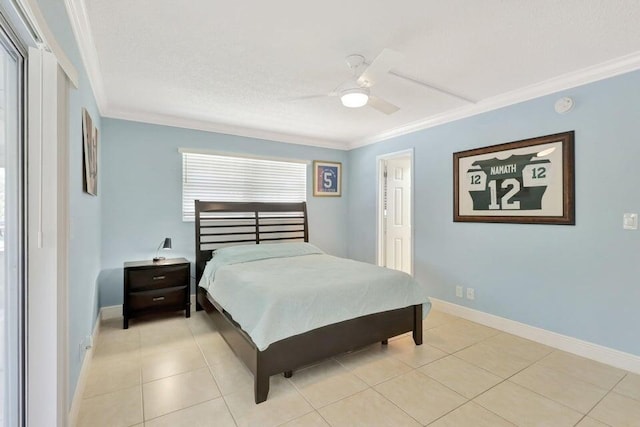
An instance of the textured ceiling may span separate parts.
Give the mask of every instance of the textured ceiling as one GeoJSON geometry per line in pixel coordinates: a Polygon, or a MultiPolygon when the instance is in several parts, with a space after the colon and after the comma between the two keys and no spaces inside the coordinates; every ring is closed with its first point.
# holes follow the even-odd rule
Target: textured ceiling
{"type": "Polygon", "coordinates": [[[97,58],[107,116],[167,116],[224,125],[231,128],[267,131],[338,143],[366,140],[387,131],[464,106],[465,102],[391,76],[371,90],[402,109],[389,117],[371,108],[346,109],[336,97],[284,102],[283,98],[329,92],[351,76],[343,58],[351,53],[363,54],[369,62],[386,47],[405,54],[394,70],[479,101],[640,51],[640,1],[634,0],[447,0],[409,0],[391,1],[365,0],[285,1],[157,0],[84,0],[97,58]]]}

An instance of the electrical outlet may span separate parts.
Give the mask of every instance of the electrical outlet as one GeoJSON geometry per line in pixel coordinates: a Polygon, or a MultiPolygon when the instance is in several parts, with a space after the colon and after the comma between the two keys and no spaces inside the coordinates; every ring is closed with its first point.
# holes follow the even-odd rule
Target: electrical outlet
{"type": "Polygon", "coordinates": [[[461,298],[463,298],[463,287],[461,286],[456,286],[455,293],[456,297],[461,298]]]}
{"type": "Polygon", "coordinates": [[[474,300],[475,298],[475,292],[474,288],[467,288],[466,293],[466,298],[470,300],[474,300]]]}
{"type": "Polygon", "coordinates": [[[93,346],[93,336],[91,335],[86,335],[81,341],[78,345],[78,359],[82,361],[84,357],[87,350],[91,349],[93,346]]]}
{"type": "Polygon", "coordinates": [[[634,230],[638,229],[638,214],[636,213],[625,213],[623,216],[623,228],[626,229],[630,230],[634,230]]]}

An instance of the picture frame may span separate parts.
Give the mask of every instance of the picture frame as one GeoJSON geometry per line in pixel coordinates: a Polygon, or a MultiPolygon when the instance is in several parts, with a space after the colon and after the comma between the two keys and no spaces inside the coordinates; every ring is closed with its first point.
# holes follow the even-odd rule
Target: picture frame
{"type": "Polygon", "coordinates": [[[342,192],[341,182],[342,174],[341,170],[342,166],[341,162],[323,161],[313,161],[313,196],[320,197],[340,197],[342,192]]]}
{"type": "Polygon", "coordinates": [[[453,153],[454,207],[453,222],[478,222],[575,225],[574,131],[561,133],[453,153]]]}
{"type": "Polygon", "coordinates": [[[98,130],[94,125],[91,117],[87,110],[83,107],[82,112],[83,159],[83,191],[93,196],[97,196],[98,180],[98,130]]]}

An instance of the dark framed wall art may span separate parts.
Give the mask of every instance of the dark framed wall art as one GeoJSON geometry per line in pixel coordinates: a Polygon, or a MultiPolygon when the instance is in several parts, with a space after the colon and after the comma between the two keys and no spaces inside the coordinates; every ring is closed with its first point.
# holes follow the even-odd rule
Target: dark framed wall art
{"type": "Polygon", "coordinates": [[[454,222],[486,222],[575,225],[574,181],[574,131],[562,133],[453,153],[454,185],[454,222]]]}
{"type": "Polygon", "coordinates": [[[97,182],[98,164],[98,131],[93,122],[87,110],[83,108],[82,113],[83,157],[83,191],[92,195],[97,196],[97,190],[98,186],[97,182]]]}
{"type": "Polygon", "coordinates": [[[313,161],[313,196],[333,196],[337,197],[341,196],[341,168],[342,166],[340,162],[318,161],[313,161]]]}

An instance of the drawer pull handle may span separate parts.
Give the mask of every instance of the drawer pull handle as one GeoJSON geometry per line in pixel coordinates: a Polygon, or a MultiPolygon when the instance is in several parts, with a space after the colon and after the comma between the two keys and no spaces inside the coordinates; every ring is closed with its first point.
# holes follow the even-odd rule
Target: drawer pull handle
{"type": "Polygon", "coordinates": [[[154,297],[153,300],[155,302],[161,301],[165,300],[165,297],[163,296],[159,296],[161,297],[154,297]]]}
{"type": "Polygon", "coordinates": [[[163,275],[161,276],[155,276],[154,275],[153,280],[163,280],[167,277],[163,275]]]}

